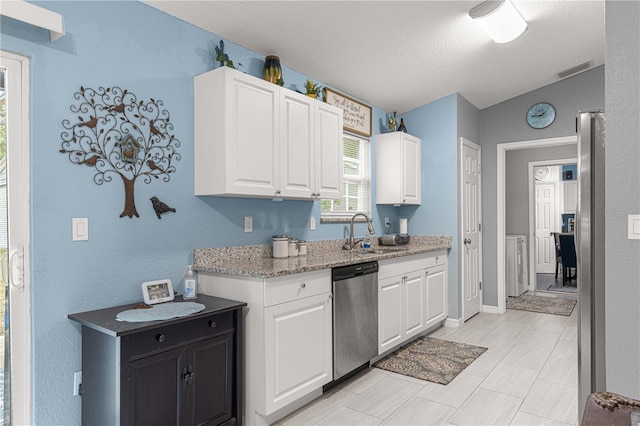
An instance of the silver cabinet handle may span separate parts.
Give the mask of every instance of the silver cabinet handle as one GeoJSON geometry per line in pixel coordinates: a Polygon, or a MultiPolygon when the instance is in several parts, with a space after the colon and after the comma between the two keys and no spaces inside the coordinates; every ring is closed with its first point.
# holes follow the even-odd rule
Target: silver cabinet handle
{"type": "Polygon", "coordinates": [[[282,191],[278,189],[277,191],[276,189],[276,194],[280,194],[281,192],[282,191]]]}
{"type": "Polygon", "coordinates": [[[306,288],[306,283],[301,283],[301,288],[304,288],[302,289],[306,288]]]}
{"type": "Polygon", "coordinates": [[[316,197],[320,197],[321,194],[318,192],[317,194],[316,192],[316,197]]]}

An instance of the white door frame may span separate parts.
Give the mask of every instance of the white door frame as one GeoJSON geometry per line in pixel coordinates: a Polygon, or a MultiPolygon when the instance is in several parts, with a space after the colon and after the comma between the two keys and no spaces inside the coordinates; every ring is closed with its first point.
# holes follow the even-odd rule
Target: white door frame
{"type": "MultiPolygon", "coordinates": [[[[459,246],[458,255],[459,275],[461,286],[461,306],[460,324],[464,323],[465,313],[465,298],[463,276],[464,278],[464,244],[463,205],[464,187],[463,146],[467,145],[478,151],[478,163],[481,168],[481,146],[463,137],[460,137],[458,147],[458,248],[459,246]]],[[[483,262],[482,253],[482,230],[480,226],[479,234],[478,249],[479,254],[478,273],[480,281],[483,282],[482,266],[483,262]]],[[[482,173],[478,173],[478,198],[479,208],[478,212],[480,225],[482,222],[482,173]]],[[[480,312],[485,311],[485,305],[483,305],[483,289],[481,285],[479,291],[479,295],[481,303],[480,312]]]]}
{"type": "MultiPolygon", "coordinates": [[[[534,199],[535,189],[534,168],[538,166],[549,166],[573,164],[577,164],[577,158],[570,158],[566,159],[528,162],[529,210],[529,266],[529,291],[536,291],[536,281],[535,254],[533,250],[535,246],[535,203],[534,199]]],[[[562,190],[562,188],[556,188],[559,194],[562,190]]],[[[556,193],[556,201],[560,198],[556,193]]],[[[560,208],[561,206],[558,202],[557,207],[560,208]]]]}
{"type": "Polygon", "coordinates": [[[11,353],[11,416],[14,424],[31,424],[32,393],[31,388],[31,326],[30,303],[31,284],[30,278],[30,184],[29,85],[29,58],[4,51],[0,51],[0,61],[7,70],[5,77],[7,93],[7,99],[11,104],[8,109],[7,120],[7,148],[8,216],[9,244],[8,250],[10,262],[9,274],[10,280],[17,276],[16,269],[20,263],[23,267],[22,289],[13,286],[20,281],[16,279],[10,285],[11,315],[10,319],[11,353]]]}
{"type": "Polygon", "coordinates": [[[497,251],[497,311],[503,315],[506,311],[505,263],[505,243],[506,227],[505,212],[506,202],[505,187],[506,151],[521,149],[549,147],[556,146],[577,144],[577,136],[562,137],[497,144],[497,209],[496,213],[497,225],[496,237],[497,251]]]}

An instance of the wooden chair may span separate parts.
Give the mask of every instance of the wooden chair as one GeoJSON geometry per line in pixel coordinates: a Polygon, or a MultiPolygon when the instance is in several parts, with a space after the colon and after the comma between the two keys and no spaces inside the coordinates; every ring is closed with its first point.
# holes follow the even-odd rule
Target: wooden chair
{"type": "Polygon", "coordinates": [[[576,255],[574,238],[573,234],[560,234],[559,237],[561,261],[563,269],[563,285],[570,282],[573,279],[577,279],[577,262],[576,255]],[[576,268],[576,273],[571,276],[571,268],[576,268]]]}

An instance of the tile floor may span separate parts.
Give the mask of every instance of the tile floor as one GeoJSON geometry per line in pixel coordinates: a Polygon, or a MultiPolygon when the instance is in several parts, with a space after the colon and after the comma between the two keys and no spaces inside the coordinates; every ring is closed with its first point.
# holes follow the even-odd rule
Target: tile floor
{"type": "Polygon", "coordinates": [[[578,420],[577,391],[577,308],[570,317],[509,310],[503,315],[481,313],[459,328],[441,328],[430,334],[436,337],[490,348],[446,386],[416,379],[374,368],[369,368],[306,406],[279,421],[277,425],[576,425],[578,420]]]}

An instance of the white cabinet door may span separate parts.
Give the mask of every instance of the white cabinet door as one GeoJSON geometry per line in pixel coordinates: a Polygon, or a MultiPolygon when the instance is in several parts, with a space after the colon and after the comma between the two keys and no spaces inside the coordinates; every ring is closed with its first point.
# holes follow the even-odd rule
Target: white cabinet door
{"type": "Polygon", "coordinates": [[[227,81],[227,94],[231,95],[227,98],[228,129],[229,133],[225,148],[229,160],[227,169],[229,192],[240,194],[257,194],[271,196],[275,194],[279,168],[278,121],[279,110],[278,97],[278,89],[254,79],[249,79],[244,74],[240,73],[227,81]]]}
{"type": "Polygon", "coordinates": [[[577,181],[563,181],[564,197],[564,213],[575,213],[577,205],[577,181]]]}
{"type": "Polygon", "coordinates": [[[194,81],[195,101],[195,195],[253,195],[271,197],[275,194],[279,171],[279,118],[280,114],[279,105],[280,87],[229,68],[225,67],[197,76],[194,81]]]}
{"type": "Polygon", "coordinates": [[[341,109],[328,104],[316,101],[315,140],[315,197],[323,199],[340,199],[343,195],[343,138],[342,134],[343,130],[343,112],[341,109]]]}
{"type": "Polygon", "coordinates": [[[421,332],[424,328],[424,322],[425,316],[423,303],[424,297],[424,288],[423,271],[420,270],[409,273],[403,277],[403,299],[404,309],[402,309],[404,314],[403,329],[404,338],[409,338],[421,332]]]}
{"type": "Polygon", "coordinates": [[[405,133],[403,137],[403,166],[404,170],[403,179],[403,195],[402,193],[403,204],[410,204],[419,205],[421,202],[421,187],[420,183],[421,175],[420,139],[414,137],[405,133]]]}
{"type": "Polygon", "coordinates": [[[378,353],[381,354],[423,331],[426,317],[424,309],[425,289],[422,269],[402,275],[393,276],[379,280],[378,295],[378,353]]]}
{"type": "Polygon", "coordinates": [[[279,189],[281,196],[288,197],[310,198],[314,192],[314,155],[315,102],[312,98],[295,92],[283,91],[281,103],[280,156],[281,160],[279,189]]]}
{"type": "Polygon", "coordinates": [[[378,313],[379,327],[378,336],[379,348],[378,352],[380,354],[395,346],[401,342],[404,336],[403,331],[403,314],[402,310],[403,288],[403,276],[395,276],[379,280],[378,286],[378,313]]]}
{"type": "Polygon", "coordinates": [[[447,270],[447,263],[432,267],[425,270],[425,303],[426,310],[425,329],[447,318],[448,308],[447,270]]]}
{"type": "Polygon", "coordinates": [[[319,388],[332,380],[332,312],[330,294],[326,293],[319,295],[280,304],[265,308],[265,345],[266,415],[270,414],[305,395],[319,388]]]}
{"type": "Polygon", "coordinates": [[[413,205],[419,205],[421,201],[421,140],[404,132],[395,132],[376,135],[375,139],[376,161],[376,204],[413,205]]]}

